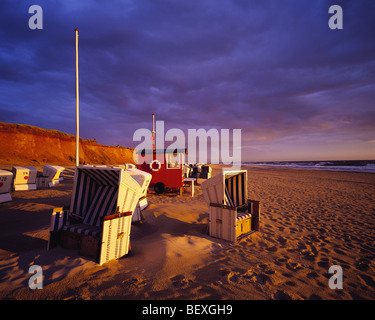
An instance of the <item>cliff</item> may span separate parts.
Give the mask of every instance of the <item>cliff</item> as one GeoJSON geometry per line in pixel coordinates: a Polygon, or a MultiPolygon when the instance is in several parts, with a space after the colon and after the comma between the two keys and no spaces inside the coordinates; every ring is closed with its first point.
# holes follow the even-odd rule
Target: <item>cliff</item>
{"type": "MultiPolygon", "coordinates": [[[[22,124],[13,124],[0,122],[0,164],[5,165],[42,165],[46,164],[65,165],[75,165],[75,136],[71,135],[55,130],[49,130],[22,124]]],[[[124,147],[106,146],[98,144],[95,140],[90,140],[80,139],[80,148],[79,153],[80,163],[97,164],[113,164],[134,163],[133,158],[133,149],[124,147]]]]}

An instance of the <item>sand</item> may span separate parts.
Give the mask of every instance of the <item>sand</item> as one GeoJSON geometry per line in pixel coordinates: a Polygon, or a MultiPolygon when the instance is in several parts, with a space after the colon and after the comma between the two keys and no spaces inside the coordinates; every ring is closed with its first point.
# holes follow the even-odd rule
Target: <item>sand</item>
{"type": "MultiPolygon", "coordinates": [[[[206,235],[209,210],[198,185],[193,198],[187,193],[181,196],[171,192],[163,195],[148,194],[149,207],[144,211],[145,220],[143,224],[133,224],[131,238],[132,252],[125,257],[100,266],[90,258],[81,256],[75,251],[58,248],[46,251],[52,208],[70,204],[73,169],[67,169],[64,173],[64,181],[54,188],[31,191],[12,192],[13,201],[0,204],[0,299],[154,299],[269,300],[291,299],[295,300],[308,299],[340,300],[357,299],[375,299],[375,174],[362,173],[248,167],[249,197],[261,201],[262,207],[261,222],[261,232],[252,234],[235,245],[206,235]],[[30,290],[28,283],[31,276],[28,272],[31,265],[40,265],[43,271],[43,289],[30,290]],[[341,266],[343,273],[343,289],[330,289],[328,283],[331,276],[328,269],[333,265],[341,266]]],[[[214,174],[220,170],[220,166],[214,166],[214,174]]]]}

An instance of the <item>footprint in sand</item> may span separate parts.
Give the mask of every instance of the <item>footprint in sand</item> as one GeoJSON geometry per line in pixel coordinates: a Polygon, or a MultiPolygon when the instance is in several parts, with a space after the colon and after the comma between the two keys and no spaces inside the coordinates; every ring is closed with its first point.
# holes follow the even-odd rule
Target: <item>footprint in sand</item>
{"type": "Polygon", "coordinates": [[[347,254],[343,251],[337,248],[334,248],[333,251],[338,254],[341,255],[345,255],[347,254]]]}
{"type": "Polygon", "coordinates": [[[261,273],[260,274],[256,274],[255,277],[258,283],[262,285],[266,284],[267,283],[272,283],[271,279],[268,275],[261,273]]]}
{"type": "Polygon", "coordinates": [[[277,240],[278,240],[278,242],[283,246],[281,247],[285,247],[286,243],[287,243],[287,239],[281,236],[279,236],[277,240]]]}
{"type": "Polygon", "coordinates": [[[361,271],[368,271],[370,268],[369,264],[372,262],[368,260],[363,258],[361,258],[357,260],[355,265],[356,269],[360,270],[361,271]]]}
{"type": "Polygon", "coordinates": [[[192,284],[193,284],[193,280],[189,279],[187,279],[182,275],[178,275],[172,278],[171,277],[172,282],[172,286],[180,289],[184,289],[188,287],[192,284]]]}
{"type": "Polygon", "coordinates": [[[289,262],[291,263],[287,263],[287,266],[286,264],[287,269],[294,271],[299,270],[301,270],[305,268],[304,266],[299,263],[289,262]]]}
{"type": "Polygon", "coordinates": [[[286,293],[280,290],[278,290],[272,297],[273,300],[292,300],[292,297],[286,293]]]}
{"type": "Polygon", "coordinates": [[[288,262],[289,258],[277,258],[275,262],[276,265],[281,266],[288,262]]]}
{"type": "Polygon", "coordinates": [[[272,246],[274,247],[269,247],[268,246],[267,251],[274,252],[278,251],[278,247],[276,246],[272,246]]]}
{"type": "Polygon", "coordinates": [[[314,271],[307,274],[307,276],[308,279],[314,279],[320,276],[315,272],[314,271]]]}
{"type": "Polygon", "coordinates": [[[224,278],[223,280],[216,282],[221,284],[224,282],[230,282],[239,284],[251,281],[256,283],[256,273],[251,269],[250,269],[246,271],[234,271],[227,268],[225,268],[220,270],[219,274],[224,278]]]}
{"type": "Polygon", "coordinates": [[[291,234],[298,233],[298,229],[294,228],[295,227],[290,227],[289,229],[291,234]]]}
{"type": "MultiPolygon", "coordinates": [[[[252,283],[256,283],[263,286],[267,284],[274,285],[280,285],[283,281],[281,275],[277,271],[273,270],[269,264],[259,264],[253,268],[246,270],[241,269],[233,270],[226,268],[221,269],[219,273],[224,279],[216,282],[215,284],[230,283],[243,284],[252,283]]],[[[289,285],[294,286],[296,283],[289,283],[289,285]]]]}
{"type": "Polygon", "coordinates": [[[146,285],[146,281],[144,279],[136,278],[132,278],[122,281],[122,284],[127,288],[138,288],[142,287],[146,285]]]}
{"type": "Polygon", "coordinates": [[[375,282],[373,278],[369,276],[361,274],[358,274],[358,277],[362,280],[364,281],[365,285],[369,286],[373,288],[375,288],[375,282]]]}
{"type": "Polygon", "coordinates": [[[308,249],[302,249],[300,252],[301,255],[303,255],[303,257],[305,260],[314,261],[316,256],[316,252],[315,254],[312,250],[308,249]]]}
{"type": "Polygon", "coordinates": [[[321,258],[321,260],[317,262],[318,266],[319,266],[326,270],[328,270],[331,265],[332,265],[329,260],[328,258],[321,258]]]}

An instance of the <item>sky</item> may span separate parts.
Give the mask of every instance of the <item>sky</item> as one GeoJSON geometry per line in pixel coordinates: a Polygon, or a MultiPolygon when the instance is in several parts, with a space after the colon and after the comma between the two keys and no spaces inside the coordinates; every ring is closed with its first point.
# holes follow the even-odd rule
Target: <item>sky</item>
{"type": "Polygon", "coordinates": [[[85,139],[95,139],[101,144],[135,147],[140,143],[133,140],[134,133],[141,128],[152,129],[152,114],[156,113],[156,120],[164,121],[165,130],[176,128],[185,132],[189,129],[241,129],[241,154],[243,162],[254,161],[339,160],[375,159],[375,0],[342,1],[338,0],[115,0],[108,1],[91,0],[0,0],[0,121],[33,125],[47,129],[54,129],[75,135],[75,28],[79,28],[79,80],[80,136],[85,139]],[[331,30],[328,23],[332,15],[328,11],[331,5],[340,5],[343,11],[343,29],[331,30]],[[30,5],[39,5],[43,11],[42,29],[29,29],[29,20],[35,12],[29,13],[30,5]]]}

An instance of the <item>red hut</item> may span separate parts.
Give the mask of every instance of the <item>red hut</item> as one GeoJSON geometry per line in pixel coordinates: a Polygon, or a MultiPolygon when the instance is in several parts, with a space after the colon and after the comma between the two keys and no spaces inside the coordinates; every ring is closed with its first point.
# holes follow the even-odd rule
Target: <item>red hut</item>
{"type": "Polygon", "coordinates": [[[163,193],[166,188],[182,188],[184,184],[184,168],[183,164],[184,156],[187,152],[186,149],[176,149],[172,151],[164,150],[147,150],[143,149],[136,152],[142,157],[144,162],[137,167],[140,169],[153,175],[150,183],[150,187],[153,188],[156,193],[163,193]]]}

